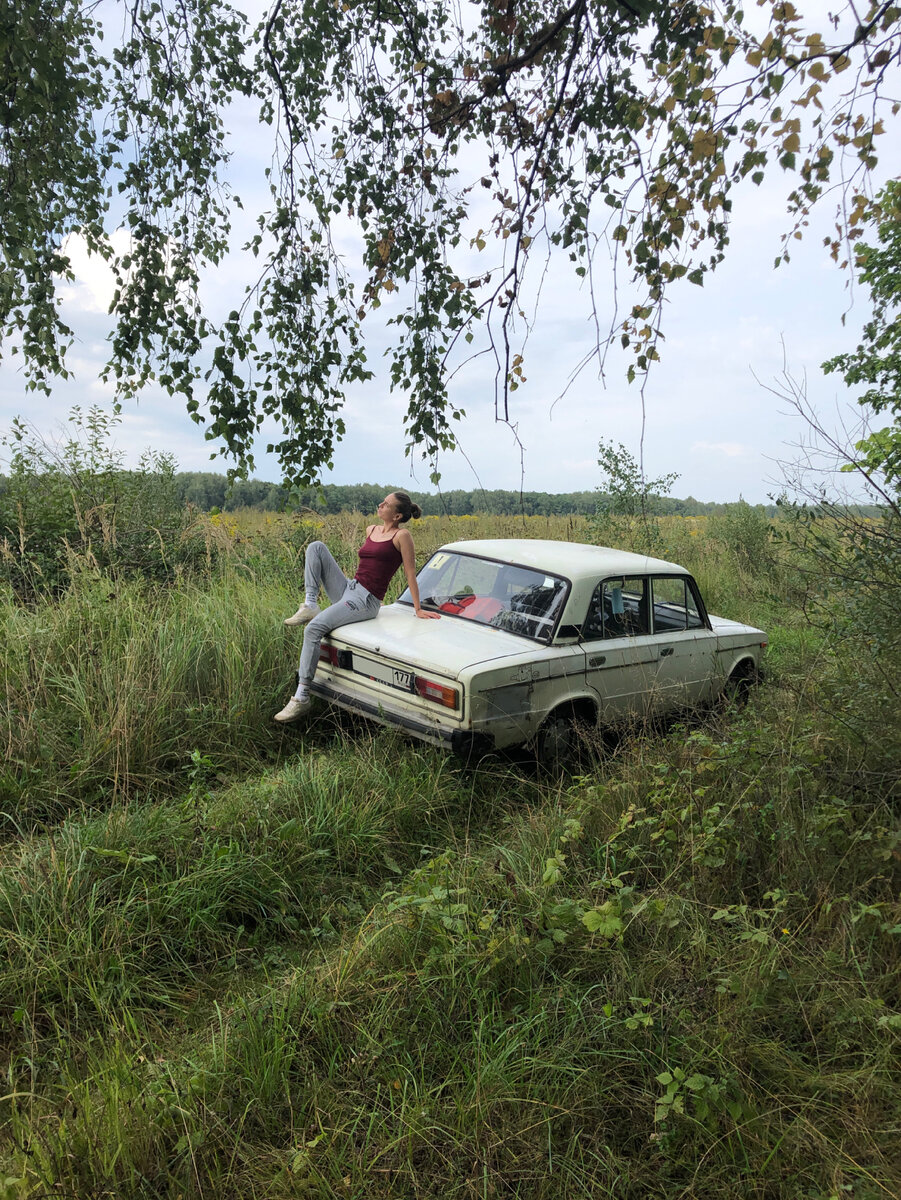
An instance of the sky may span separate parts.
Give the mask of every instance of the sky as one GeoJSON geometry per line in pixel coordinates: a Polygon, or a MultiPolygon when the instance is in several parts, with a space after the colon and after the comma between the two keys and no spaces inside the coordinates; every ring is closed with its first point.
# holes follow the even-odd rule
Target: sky
{"type": "MultiPolygon", "coordinates": [[[[788,221],[785,204],[792,177],[772,174],[759,190],[748,184],[736,198],[727,258],[701,289],[684,281],[670,292],[663,325],[666,340],[643,391],[625,381],[626,359],[611,353],[602,380],[593,364],[570,383],[572,370],[594,343],[588,296],[564,263],[553,261],[543,289],[541,312],[525,355],[526,384],[512,396],[512,428],[495,422],[493,365],[486,355],[459,371],[450,398],[467,412],[459,428],[460,450],[441,456],[442,488],[522,489],[555,493],[595,489],[601,482],[597,449],[600,438],[624,444],[636,458],[642,457],[648,479],[678,472],[671,494],[706,501],[764,502],[784,489],[784,463],[796,457],[795,445],[808,439],[804,421],[778,393],[785,370],[800,383],[827,425],[841,427],[857,420],[856,406],[839,376],[823,376],[819,365],[834,354],[853,348],[868,310],[866,292],[849,290],[848,272],[840,270],[821,243],[834,224],[834,204],[824,201],[803,241],[793,243],[792,262],[773,268],[788,221]]],[[[106,354],[110,281],[98,263],[76,255],[77,283],[64,289],[63,316],[77,334],[67,359],[75,378],[55,383],[51,397],[26,392],[17,358],[0,362],[0,433],[21,415],[48,439],[56,437],[73,405],[109,404],[110,392],[96,379],[106,354]]],[[[431,492],[429,463],[405,454],[404,395],[391,393],[381,354],[386,332],[368,317],[369,363],[377,377],[348,393],[344,414],[348,430],[322,483],[373,483],[431,492]]],[[[130,465],[148,448],[172,452],[181,470],[224,472],[228,463],[188,417],[181,403],[151,386],[136,405],[126,406],[115,440],[130,465]]],[[[231,132],[233,189],[242,197],[249,222],[257,198],[264,208],[263,175],[268,134],[261,136],[253,112],[234,110],[231,132]]],[[[205,285],[213,306],[236,307],[257,261],[236,251],[205,285]]],[[[612,275],[599,268],[594,281],[601,324],[613,313],[612,275]]],[[[256,457],[255,477],[279,482],[278,464],[264,452],[265,430],[256,457]]],[[[897,162],[901,141],[897,127],[882,140],[882,162],[897,162]]],[[[345,249],[353,253],[353,235],[347,230],[345,249]]]]}

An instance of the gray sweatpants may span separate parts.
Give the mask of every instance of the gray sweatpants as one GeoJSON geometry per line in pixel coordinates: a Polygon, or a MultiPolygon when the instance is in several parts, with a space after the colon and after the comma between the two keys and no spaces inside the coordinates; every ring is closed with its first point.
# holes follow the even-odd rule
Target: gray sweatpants
{"type": "Polygon", "coordinates": [[[305,555],[304,581],[307,600],[318,595],[322,586],[332,603],[306,625],[298,672],[298,692],[305,691],[313,679],[318,661],[322,637],[343,625],[374,619],[378,614],[382,602],[355,580],[348,580],[327,548],[320,540],[308,545],[305,555]]]}

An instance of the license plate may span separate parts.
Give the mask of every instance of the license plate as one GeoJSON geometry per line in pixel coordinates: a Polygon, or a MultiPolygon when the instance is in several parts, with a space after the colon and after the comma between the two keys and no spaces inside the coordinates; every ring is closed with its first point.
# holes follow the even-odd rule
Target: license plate
{"type": "Polygon", "coordinates": [[[388,664],[365,658],[355,653],[353,663],[354,673],[392,688],[409,692],[414,692],[414,684],[415,672],[392,667],[388,664]]]}

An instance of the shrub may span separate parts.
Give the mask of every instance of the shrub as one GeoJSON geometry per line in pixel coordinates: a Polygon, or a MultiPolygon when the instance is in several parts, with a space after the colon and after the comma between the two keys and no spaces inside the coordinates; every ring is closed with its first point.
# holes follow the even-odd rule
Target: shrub
{"type": "Polygon", "coordinates": [[[8,448],[10,471],[0,498],[0,578],[10,583],[21,600],[43,593],[60,594],[80,568],[97,568],[114,574],[165,582],[201,563],[209,564],[213,552],[191,513],[178,499],[175,476],[176,464],[171,455],[147,450],[135,471],[123,468],[124,453],[115,449],[110,438],[120,418],[93,407],[85,414],[76,406],[68,417],[72,432],[55,447],[17,419],[2,443],[8,448]]]}
{"type": "Polygon", "coordinates": [[[711,517],[708,526],[708,534],[723,546],[741,571],[763,574],[770,570],[775,562],[772,525],[763,505],[752,506],[741,498],[738,502],[727,506],[724,513],[711,517]]]}
{"type": "Polygon", "coordinates": [[[668,493],[678,478],[678,473],[667,474],[655,480],[646,480],[643,468],[623,445],[603,441],[599,443],[599,464],[605,476],[596,505],[596,512],[591,524],[591,536],[597,543],[614,545],[641,553],[658,556],[662,553],[663,541],[657,518],[661,510],[661,497],[668,493]]]}

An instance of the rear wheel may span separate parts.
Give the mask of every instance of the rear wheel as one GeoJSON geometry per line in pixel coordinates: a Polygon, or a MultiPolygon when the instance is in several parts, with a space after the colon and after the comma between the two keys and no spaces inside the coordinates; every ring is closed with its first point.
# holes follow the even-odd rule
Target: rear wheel
{"type": "Polygon", "coordinates": [[[534,738],[533,749],[536,762],[541,770],[550,775],[559,775],[578,771],[584,764],[588,757],[587,726],[585,720],[572,710],[550,714],[534,738]]]}

